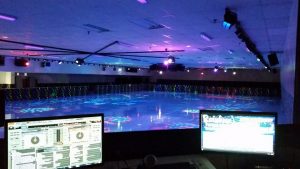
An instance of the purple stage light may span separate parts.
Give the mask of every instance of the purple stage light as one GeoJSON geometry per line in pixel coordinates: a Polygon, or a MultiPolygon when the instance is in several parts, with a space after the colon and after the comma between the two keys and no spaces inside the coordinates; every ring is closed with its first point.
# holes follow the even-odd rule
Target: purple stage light
{"type": "Polygon", "coordinates": [[[140,3],[145,4],[147,3],[147,0],[136,0],[140,3]]]}
{"type": "Polygon", "coordinates": [[[164,64],[166,67],[169,63],[169,61],[167,59],[165,62],[164,60],[164,64]]]}

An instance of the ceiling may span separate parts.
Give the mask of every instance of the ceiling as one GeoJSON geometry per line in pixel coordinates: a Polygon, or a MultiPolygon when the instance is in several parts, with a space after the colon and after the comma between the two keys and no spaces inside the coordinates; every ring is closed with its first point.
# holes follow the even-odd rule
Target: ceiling
{"type": "MultiPolygon", "coordinates": [[[[0,0],[0,13],[17,17],[15,22],[0,20],[0,39],[31,43],[90,52],[94,52],[114,41],[120,41],[100,52],[122,52],[180,50],[184,52],[166,52],[135,54],[146,56],[139,58],[127,55],[121,57],[140,59],[135,60],[97,55],[90,56],[85,61],[91,63],[127,65],[133,66],[146,67],[154,63],[162,63],[165,58],[153,58],[147,56],[161,56],[166,57],[171,54],[177,58],[175,62],[183,64],[187,67],[208,68],[216,66],[259,69],[263,68],[263,64],[257,61],[255,56],[247,51],[244,43],[236,37],[234,26],[229,30],[223,29],[222,24],[225,7],[228,7],[237,13],[242,26],[261,53],[266,58],[270,51],[277,51],[280,58],[284,49],[292,4],[293,0],[163,0],[150,0],[146,3],[141,3],[136,0],[53,0],[49,1],[31,0],[22,1],[14,0],[0,0]],[[212,38],[209,42],[201,37],[202,33],[212,38]],[[95,30],[92,25],[104,28],[95,30]],[[158,29],[148,29],[152,26],[158,29]]],[[[71,55],[37,56],[43,58],[73,61],[77,58],[87,56],[87,54],[78,55],[72,54],[71,55]]],[[[43,52],[6,50],[8,51],[0,51],[2,55],[20,56],[29,55],[38,55],[43,52]]],[[[11,44],[0,42],[0,48],[15,48],[24,49],[24,45],[11,44]]]]}

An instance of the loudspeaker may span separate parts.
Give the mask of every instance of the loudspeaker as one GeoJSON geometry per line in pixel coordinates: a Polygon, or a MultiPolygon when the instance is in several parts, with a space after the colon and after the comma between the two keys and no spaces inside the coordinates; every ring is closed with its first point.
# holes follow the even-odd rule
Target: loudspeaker
{"type": "Polygon", "coordinates": [[[276,53],[272,53],[268,55],[268,59],[271,66],[273,66],[279,64],[279,63],[276,53]]]}
{"type": "Polygon", "coordinates": [[[51,66],[50,62],[41,62],[41,67],[50,67],[51,66]]]}
{"type": "Polygon", "coordinates": [[[126,72],[137,73],[138,72],[138,68],[130,67],[126,67],[125,70],[126,72]]]}
{"type": "Polygon", "coordinates": [[[0,66],[4,66],[5,64],[5,57],[4,56],[0,56],[0,66]]]}

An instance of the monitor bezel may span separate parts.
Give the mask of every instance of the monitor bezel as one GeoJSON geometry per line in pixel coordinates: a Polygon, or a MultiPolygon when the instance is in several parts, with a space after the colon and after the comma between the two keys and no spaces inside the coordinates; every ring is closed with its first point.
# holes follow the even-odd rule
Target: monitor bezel
{"type": "Polygon", "coordinates": [[[221,110],[210,110],[201,109],[199,115],[200,131],[201,143],[200,148],[202,152],[210,152],[214,153],[214,152],[218,153],[231,154],[243,154],[254,155],[271,156],[275,156],[276,152],[276,142],[277,134],[276,129],[278,124],[277,113],[275,112],[261,112],[245,111],[221,110]],[[258,153],[252,152],[234,151],[211,149],[203,149],[203,138],[202,127],[203,129],[202,122],[202,114],[205,114],[203,113],[210,114],[214,114],[219,115],[220,113],[230,115],[237,115],[254,116],[258,116],[256,115],[262,116],[271,117],[271,116],[275,118],[275,122],[274,131],[275,131],[273,143],[273,154],[264,153],[256,152],[258,153]]]}
{"type": "Polygon", "coordinates": [[[5,167],[8,168],[8,134],[7,129],[8,123],[15,122],[37,121],[50,120],[71,119],[73,118],[96,117],[101,117],[102,121],[101,120],[102,125],[102,129],[101,133],[102,139],[102,159],[101,163],[82,166],[76,166],[69,169],[72,169],[83,168],[83,169],[92,167],[96,167],[103,166],[104,162],[104,138],[103,140],[104,134],[104,115],[103,113],[99,113],[97,114],[92,114],[74,115],[61,116],[43,117],[30,118],[14,119],[9,119],[5,120],[4,127],[4,132],[5,140],[4,138],[5,146],[5,152],[6,156],[5,161],[5,167]]]}

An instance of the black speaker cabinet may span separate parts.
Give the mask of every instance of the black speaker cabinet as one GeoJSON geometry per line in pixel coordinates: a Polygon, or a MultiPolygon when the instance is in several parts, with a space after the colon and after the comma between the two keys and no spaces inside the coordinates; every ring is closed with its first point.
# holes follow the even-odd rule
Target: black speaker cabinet
{"type": "Polygon", "coordinates": [[[4,56],[0,56],[0,66],[4,66],[5,64],[5,57],[4,56]]]}
{"type": "Polygon", "coordinates": [[[275,66],[275,65],[279,64],[279,63],[276,53],[271,53],[273,54],[269,54],[268,57],[269,62],[271,66],[275,66]]]}

